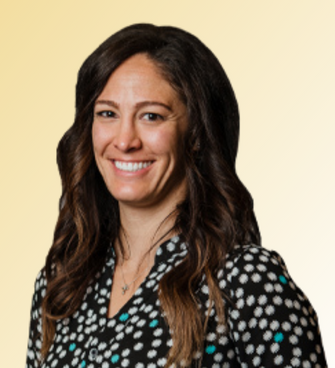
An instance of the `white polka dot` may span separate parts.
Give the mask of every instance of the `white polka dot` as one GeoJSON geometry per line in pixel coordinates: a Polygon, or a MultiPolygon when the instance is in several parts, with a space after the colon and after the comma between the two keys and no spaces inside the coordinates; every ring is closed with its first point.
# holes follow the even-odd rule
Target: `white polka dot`
{"type": "Polygon", "coordinates": [[[312,341],[313,339],[314,341],[314,334],[310,331],[308,331],[307,334],[308,339],[312,341]]]}
{"type": "Polygon", "coordinates": [[[242,298],[244,295],[244,290],[243,288],[239,288],[236,290],[236,294],[235,294],[237,298],[242,298]]]}
{"type": "Polygon", "coordinates": [[[261,344],[261,345],[258,346],[256,350],[256,351],[258,355],[262,355],[265,351],[265,346],[261,344]]]}
{"type": "Polygon", "coordinates": [[[274,360],[275,365],[281,365],[283,362],[284,361],[283,356],[279,355],[277,355],[274,360]]]}
{"type": "Polygon", "coordinates": [[[268,326],[268,320],[266,318],[262,318],[264,319],[261,319],[259,323],[259,327],[263,330],[264,329],[268,326]]]}
{"type": "Polygon", "coordinates": [[[250,355],[254,353],[254,349],[255,351],[254,345],[250,344],[248,345],[247,345],[245,350],[246,354],[250,355]]]}
{"type": "Polygon", "coordinates": [[[154,339],[151,345],[155,348],[159,348],[157,347],[161,346],[162,342],[163,341],[159,339],[155,339],[155,341],[154,339]]]}
{"type": "Polygon", "coordinates": [[[239,277],[239,281],[243,284],[246,284],[248,282],[248,278],[249,279],[247,274],[243,274],[239,277]]]}
{"type": "Polygon", "coordinates": [[[235,356],[235,352],[231,349],[227,352],[227,357],[232,360],[235,356]]]}
{"type": "Polygon", "coordinates": [[[134,350],[137,351],[141,350],[143,347],[143,343],[139,342],[140,343],[136,343],[134,347],[134,350]]]}
{"type": "Polygon", "coordinates": [[[265,313],[270,316],[271,315],[273,315],[275,313],[275,309],[273,305],[268,305],[265,309],[265,313]]]}
{"type": "Polygon", "coordinates": [[[310,356],[311,361],[314,363],[316,363],[317,359],[317,357],[315,353],[311,353],[310,356]]]}
{"type": "Polygon", "coordinates": [[[270,293],[274,291],[274,286],[272,284],[268,283],[264,285],[264,288],[267,293],[270,293]]]}
{"type": "Polygon", "coordinates": [[[240,321],[238,324],[238,329],[239,331],[243,331],[245,330],[247,326],[246,327],[246,322],[244,321],[240,321]]]}
{"type": "Polygon", "coordinates": [[[247,297],[247,304],[248,306],[252,306],[255,302],[256,300],[254,296],[252,295],[251,295],[247,297]]]}
{"type": "Polygon", "coordinates": [[[236,305],[238,309],[243,309],[243,308],[245,304],[244,299],[239,299],[236,304],[236,305]]]}
{"type": "Polygon", "coordinates": [[[269,331],[266,331],[263,335],[264,340],[266,341],[270,341],[271,340],[273,335],[271,331],[267,330],[269,331]]]}
{"type": "Polygon", "coordinates": [[[297,323],[298,322],[298,318],[296,314],[291,314],[289,317],[290,321],[293,323],[297,323]]]}
{"type": "Polygon", "coordinates": [[[283,292],[283,288],[280,284],[276,283],[274,286],[275,291],[278,293],[282,293],[283,292]]]}
{"type": "Polygon", "coordinates": [[[255,318],[251,318],[248,324],[249,328],[254,328],[256,327],[258,323],[257,324],[257,319],[255,318]]]}
{"type": "Polygon", "coordinates": [[[267,299],[266,295],[261,295],[258,299],[258,303],[261,305],[265,305],[267,303],[267,299]]]}
{"type": "Polygon", "coordinates": [[[247,332],[243,334],[242,337],[242,341],[244,342],[248,342],[251,338],[251,334],[248,332],[247,332]]]}
{"type": "Polygon", "coordinates": [[[254,259],[253,255],[249,254],[245,254],[244,258],[246,261],[250,261],[254,260],[254,259]]]}
{"type": "Polygon", "coordinates": [[[295,335],[291,335],[289,338],[290,343],[294,345],[296,345],[299,341],[298,337],[295,335]]]}
{"type": "Polygon", "coordinates": [[[255,318],[256,317],[261,317],[263,313],[263,308],[261,307],[256,307],[254,311],[255,318]]]}
{"type": "Polygon", "coordinates": [[[167,361],[167,360],[165,357],[163,358],[158,359],[158,362],[157,363],[159,367],[165,367],[165,365],[167,361]]]}
{"type": "Polygon", "coordinates": [[[272,331],[275,331],[279,329],[280,325],[278,321],[275,320],[270,323],[270,327],[272,331]]]}
{"type": "Polygon", "coordinates": [[[219,363],[220,362],[224,361],[223,360],[223,355],[220,353],[218,353],[214,355],[214,360],[219,363]]]}
{"type": "Polygon", "coordinates": [[[147,354],[148,358],[151,359],[155,357],[156,357],[157,353],[157,350],[152,350],[154,349],[150,350],[149,350],[147,354]]]}
{"type": "Polygon", "coordinates": [[[216,338],[216,334],[214,333],[208,333],[206,337],[207,341],[214,341],[216,338]]]}
{"type": "Polygon", "coordinates": [[[280,349],[280,347],[278,343],[273,343],[272,345],[271,343],[270,350],[273,354],[279,353],[278,352],[280,349]]]}
{"type": "Polygon", "coordinates": [[[145,327],[146,321],[145,319],[144,319],[140,319],[136,324],[136,326],[142,328],[144,325],[145,327]]]}
{"type": "Polygon", "coordinates": [[[154,331],[153,335],[157,337],[162,335],[163,334],[163,330],[160,328],[159,328],[155,330],[154,331]]]}
{"type": "Polygon", "coordinates": [[[246,264],[244,267],[244,270],[249,273],[250,273],[255,269],[254,265],[250,264],[246,264]]]}
{"type": "Polygon", "coordinates": [[[258,367],[261,363],[261,358],[259,356],[255,356],[252,360],[253,364],[253,366],[258,367]]]}

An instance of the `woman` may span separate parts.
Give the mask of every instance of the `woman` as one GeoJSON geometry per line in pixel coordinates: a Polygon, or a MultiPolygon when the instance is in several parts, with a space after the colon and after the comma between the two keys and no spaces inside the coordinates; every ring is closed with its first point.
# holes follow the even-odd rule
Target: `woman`
{"type": "Polygon", "coordinates": [[[37,278],[33,300],[27,367],[103,367],[247,367],[282,366],[325,367],[326,363],[314,311],[306,298],[292,281],[279,254],[262,249],[251,197],[236,175],[235,167],[239,130],[239,117],[237,103],[229,81],[217,59],[197,38],[179,29],[140,24],[123,29],[106,40],[85,62],[79,72],[76,94],[76,117],[73,125],[60,141],[58,152],[58,162],[63,189],[54,240],[44,268],[37,278]]]}

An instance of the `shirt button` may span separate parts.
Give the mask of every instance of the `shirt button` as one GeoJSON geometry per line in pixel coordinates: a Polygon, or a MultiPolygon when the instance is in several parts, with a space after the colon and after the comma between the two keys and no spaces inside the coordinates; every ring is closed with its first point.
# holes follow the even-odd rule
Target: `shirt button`
{"type": "Polygon", "coordinates": [[[92,360],[94,360],[96,357],[98,353],[98,349],[96,348],[92,348],[89,352],[89,358],[92,360]]]}

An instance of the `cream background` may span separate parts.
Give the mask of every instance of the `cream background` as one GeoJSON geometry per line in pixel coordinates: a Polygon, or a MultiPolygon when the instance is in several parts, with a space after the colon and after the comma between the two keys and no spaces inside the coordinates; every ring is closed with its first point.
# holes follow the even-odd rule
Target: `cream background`
{"type": "Polygon", "coordinates": [[[283,256],[294,279],[309,297],[318,313],[329,366],[335,366],[335,358],[332,339],[335,328],[333,310],[334,272],[334,211],[335,199],[334,150],[335,116],[334,110],[335,60],[334,44],[335,26],[334,17],[335,3],[331,1],[288,0],[218,1],[172,1],[126,0],[122,2],[101,0],[93,1],[21,1],[2,1],[0,6],[1,68],[1,143],[1,230],[0,234],[1,310],[0,314],[2,363],[4,367],[23,367],[25,360],[30,306],[35,277],[42,266],[51,243],[57,212],[60,184],[56,163],[56,146],[63,133],[72,124],[74,113],[74,89],[77,71],[84,60],[105,38],[126,25],[141,22],[178,26],[195,34],[218,56],[231,80],[239,102],[241,114],[241,136],[238,160],[238,171],[242,180],[252,193],[265,247],[276,250],[283,256]]]}

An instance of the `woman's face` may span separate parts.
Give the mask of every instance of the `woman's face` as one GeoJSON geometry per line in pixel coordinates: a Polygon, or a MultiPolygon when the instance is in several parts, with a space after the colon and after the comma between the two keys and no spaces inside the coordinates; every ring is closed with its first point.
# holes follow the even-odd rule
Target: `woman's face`
{"type": "Polygon", "coordinates": [[[178,202],[184,198],[186,186],[183,153],[183,139],[187,126],[187,111],[185,106],[169,83],[162,76],[156,64],[143,54],[136,54],[127,60],[114,71],[95,103],[92,135],[95,158],[98,167],[111,194],[121,203],[139,207],[157,206],[165,202],[170,204],[178,202]]]}

